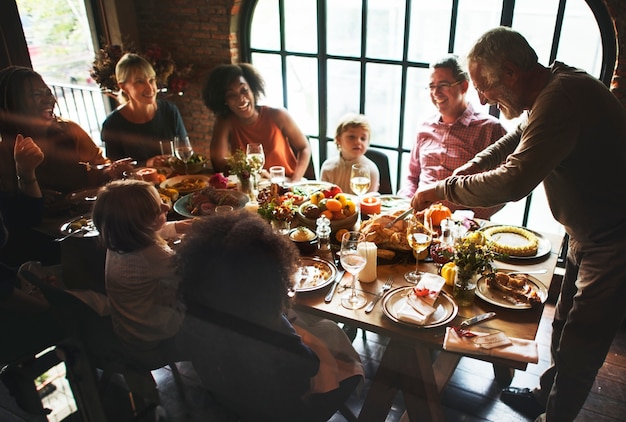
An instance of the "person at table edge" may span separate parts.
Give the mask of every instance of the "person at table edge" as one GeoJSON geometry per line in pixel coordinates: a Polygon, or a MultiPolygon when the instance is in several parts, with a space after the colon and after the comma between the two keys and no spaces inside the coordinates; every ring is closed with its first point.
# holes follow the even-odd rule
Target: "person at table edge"
{"type": "Polygon", "coordinates": [[[568,253],[565,272],[552,326],[551,365],[541,376],[539,387],[533,390],[511,387],[502,391],[501,400],[541,421],[571,421],[576,418],[586,399],[617,331],[621,327],[626,311],[626,262],[623,258],[626,242],[626,185],[623,181],[623,171],[626,166],[626,110],[606,86],[583,71],[556,61],[547,68],[539,63],[536,53],[521,34],[504,26],[489,31],[477,41],[468,54],[470,76],[483,103],[496,104],[507,118],[517,117],[527,110],[529,115],[518,127],[457,170],[454,175],[432,185],[418,189],[412,200],[412,206],[419,211],[431,203],[444,199],[469,206],[488,206],[521,199],[528,195],[542,180],[553,215],[564,227],[569,236],[568,253]]]}
{"type": "MultiPolygon", "coordinates": [[[[495,142],[507,132],[496,118],[488,114],[476,111],[466,98],[469,85],[469,76],[455,55],[450,55],[440,59],[431,65],[429,91],[431,100],[438,112],[424,121],[419,128],[416,141],[412,148],[409,163],[409,173],[397,195],[411,198],[418,187],[430,184],[451,175],[454,169],[465,163],[485,148],[495,142]]],[[[477,207],[473,208],[476,218],[488,219],[505,205],[500,205],[487,208],[477,207]]],[[[453,210],[465,208],[444,200],[443,204],[453,210]]]]}
{"type": "Polygon", "coordinates": [[[246,63],[231,65],[220,65],[213,69],[209,75],[203,90],[203,99],[206,107],[216,115],[210,151],[213,168],[217,173],[227,171],[226,157],[237,149],[245,150],[248,143],[259,143],[263,145],[265,156],[265,169],[274,166],[284,166],[286,178],[294,182],[301,180],[307,169],[311,155],[311,149],[307,139],[286,109],[257,105],[259,98],[265,94],[265,82],[256,68],[246,63]]]}

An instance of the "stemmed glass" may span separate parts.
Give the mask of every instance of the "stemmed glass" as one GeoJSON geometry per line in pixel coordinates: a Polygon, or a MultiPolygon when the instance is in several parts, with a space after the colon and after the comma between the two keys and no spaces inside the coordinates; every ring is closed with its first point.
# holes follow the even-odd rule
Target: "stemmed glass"
{"type": "Polygon", "coordinates": [[[251,143],[247,144],[246,151],[246,156],[249,163],[252,168],[252,172],[254,176],[254,189],[257,190],[258,188],[258,179],[265,163],[265,157],[263,147],[263,145],[259,143],[251,143]]]}
{"type": "Polygon", "coordinates": [[[341,266],[354,277],[350,292],[343,296],[341,302],[343,307],[350,309],[358,309],[364,306],[366,302],[366,298],[361,294],[356,292],[356,285],[358,281],[358,274],[366,266],[366,258],[359,254],[358,247],[360,243],[365,242],[365,235],[357,231],[349,231],[342,236],[340,255],[341,266]]]}
{"type": "Polygon", "coordinates": [[[407,240],[413,251],[416,258],[416,267],[414,271],[409,271],[404,274],[405,279],[410,283],[417,284],[421,277],[419,270],[419,254],[428,248],[432,241],[433,236],[432,223],[430,218],[425,218],[423,222],[418,218],[414,214],[408,219],[407,234],[407,240]]]}
{"type": "Polygon", "coordinates": [[[188,174],[188,162],[193,154],[193,150],[190,141],[188,137],[183,138],[176,136],[174,139],[174,146],[175,154],[179,159],[185,163],[185,174],[188,174]]]}
{"type": "Polygon", "coordinates": [[[361,196],[369,190],[370,186],[370,173],[369,169],[366,165],[358,164],[354,164],[351,169],[350,184],[351,189],[358,197],[359,209],[359,213],[358,218],[360,222],[362,216],[361,209],[361,196]]]}

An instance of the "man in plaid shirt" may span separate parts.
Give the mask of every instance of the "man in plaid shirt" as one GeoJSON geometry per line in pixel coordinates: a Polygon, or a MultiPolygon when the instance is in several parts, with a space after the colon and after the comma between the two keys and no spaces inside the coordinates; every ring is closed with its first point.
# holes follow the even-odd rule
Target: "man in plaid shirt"
{"type": "MultiPolygon", "coordinates": [[[[450,176],[455,169],[464,164],[485,148],[494,143],[507,132],[496,118],[488,114],[476,112],[466,98],[469,82],[468,74],[461,66],[455,56],[448,56],[433,64],[429,87],[431,100],[440,112],[425,121],[421,126],[411,153],[408,178],[397,194],[411,198],[419,186],[431,184],[450,176]]],[[[477,218],[488,219],[504,206],[501,205],[489,208],[472,208],[477,218]]],[[[442,202],[452,210],[468,208],[444,201],[442,202]]]]}

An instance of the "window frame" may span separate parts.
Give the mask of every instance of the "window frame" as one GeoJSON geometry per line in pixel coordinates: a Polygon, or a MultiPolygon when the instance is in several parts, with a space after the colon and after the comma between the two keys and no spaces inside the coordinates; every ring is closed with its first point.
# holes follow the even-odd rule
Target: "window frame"
{"type": "MultiPolygon", "coordinates": [[[[394,185],[398,190],[403,180],[402,171],[409,158],[410,150],[402,146],[403,142],[407,72],[408,68],[428,68],[429,63],[408,61],[406,56],[407,46],[403,46],[403,60],[385,60],[366,57],[362,42],[360,55],[353,57],[333,56],[326,53],[326,0],[317,0],[318,53],[310,53],[288,52],[285,48],[285,26],[284,5],[287,0],[277,0],[279,7],[280,39],[280,50],[251,49],[251,34],[253,13],[258,0],[250,0],[242,3],[239,25],[240,52],[242,62],[252,62],[253,53],[268,53],[280,56],[283,88],[283,107],[289,108],[286,76],[287,70],[287,57],[292,56],[316,58],[318,62],[318,136],[305,135],[311,139],[317,139],[319,147],[318,154],[314,159],[317,175],[319,166],[328,156],[328,143],[335,136],[328,132],[328,118],[325,108],[327,101],[327,64],[329,59],[352,60],[361,62],[361,93],[359,103],[359,112],[363,113],[365,108],[365,63],[402,65],[402,83],[400,99],[399,138],[394,147],[379,145],[372,143],[371,147],[382,151],[395,153],[398,158],[396,167],[392,172],[395,176],[394,185]]],[[[600,34],[602,50],[602,58],[599,79],[609,87],[617,57],[617,42],[611,18],[602,0],[585,0],[596,20],[600,34]]],[[[551,64],[556,58],[567,0],[559,0],[549,60],[551,64]]],[[[499,25],[512,26],[514,13],[515,0],[502,0],[502,11],[499,25]]],[[[448,53],[454,51],[454,42],[459,4],[459,0],[452,0],[451,18],[448,53]]],[[[521,225],[527,227],[533,195],[532,191],[525,199],[523,215],[521,225]]],[[[407,0],[404,19],[409,20],[412,0],[407,0]]],[[[363,21],[367,20],[367,0],[362,0],[363,21]]],[[[499,112],[495,106],[491,106],[488,112],[498,118],[499,112]]],[[[405,45],[411,29],[405,24],[405,45]]],[[[367,35],[362,28],[361,35],[362,41],[367,35]]]]}

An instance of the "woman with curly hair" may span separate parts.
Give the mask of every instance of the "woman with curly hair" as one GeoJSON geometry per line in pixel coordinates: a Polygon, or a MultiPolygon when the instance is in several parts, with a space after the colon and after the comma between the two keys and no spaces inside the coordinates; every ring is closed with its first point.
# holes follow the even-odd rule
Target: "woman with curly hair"
{"type": "Polygon", "coordinates": [[[165,161],[168,157],[162,156],[160,141],[171,141],[174,137],[185,138],[187,134],[180,112],[176,105],[163,99],[157,99],[158,92],[155,71],[152,65],[142,56],[132,53],[125,53],[116,64],[115,75],[119,89],[118,98],[120,106],[109,115],[103,123],[101,137],[106,147],[107,155],[113,159],[119,159],[130,156],[142,165],[155,166],[168,165],[165,161]]]}
{"type": "Polygon", "coordinates": [[[286,109],[257,105],[258,100],[264,93],[264,80],[256,68],[249,64],[243,63],[234,65],[220,65],[211,71],[203,90],[203,99],[205,104],[216,116],[210,148],[212,165],[216,172],[222,172],[228,169],[226,158],[238,149],[245,151],[248,143],[259,143],[263,145],[265,156],[265,167],[278,166],[285,166],[285,175],[293,181],[299,181],[305,174],[310,163],[311,150],[307,139],[286,109]]]}
{"type": "Polygon", "coordinates": [[[187,314],[178,336],[179,347],[189,356],[204,385],[221,405],[230,410],[242,421],[321,421],[329,419],[362,380],[363,370],[358,355],[343,332],[334,322],[288,313],[288,291],[292,285],[298,257],[297,249],[287,237],[278,235],[259,215],[241,211],[217,215],[195,221],[177,255],[182,282],[183,298],[187,307],[187,314]]]}

